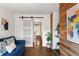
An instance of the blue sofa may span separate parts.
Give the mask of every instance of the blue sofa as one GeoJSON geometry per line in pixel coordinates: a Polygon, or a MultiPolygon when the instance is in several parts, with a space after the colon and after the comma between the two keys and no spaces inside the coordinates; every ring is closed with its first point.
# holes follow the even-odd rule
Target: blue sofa
{"type": "Polygon", "coordinates": [[[24,54],[25,44],[25,40],[16,40],[16,45],[17,47],[10,53],[6,52],[6,53],[2,55],[4,56],[22,56],[24,54]]]}

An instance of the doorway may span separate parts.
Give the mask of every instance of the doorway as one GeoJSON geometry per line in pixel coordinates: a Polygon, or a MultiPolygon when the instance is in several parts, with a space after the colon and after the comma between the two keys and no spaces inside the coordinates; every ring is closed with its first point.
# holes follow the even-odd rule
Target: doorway
{"type": "Polygon", "coordinates": [[[42,22],[40,21],[35,21],[34,19],[34,45],[33,43],[34,47],[42,47],[42,22]]]}

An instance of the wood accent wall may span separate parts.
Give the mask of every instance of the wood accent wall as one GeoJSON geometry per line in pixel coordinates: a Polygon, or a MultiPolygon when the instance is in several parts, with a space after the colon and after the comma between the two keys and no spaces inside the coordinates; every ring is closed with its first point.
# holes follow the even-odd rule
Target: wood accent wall
{"type": "Polygon", "coordinates": [[[68,9],[75,5],[77,3],[60,3],[60,38],[61,36],[60,43],[60,55],[65,56],[72,56],[79,55],[79,44],[76,44],[67,40],[67,33],[66,35],[67,27],[67,18],[66,20],[67,15],[68,14],[66,14],[68,9]]]}

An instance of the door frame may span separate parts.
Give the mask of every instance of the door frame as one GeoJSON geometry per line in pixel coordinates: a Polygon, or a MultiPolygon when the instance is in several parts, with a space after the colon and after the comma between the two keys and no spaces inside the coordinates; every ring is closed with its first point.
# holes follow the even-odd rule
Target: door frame
{"type": "Polygon", "coordinates": [[[52,35],[51,47],[52,49],[53,47],[53,13],[51,13],[50,16],[50,31],[52,35]]]}
{"type": "MultiPolygon", "coordinates": [[[[40,22],[40,37],[41,37],[41,40],[42,40],[42,21],[39,21],[40,22]]],[[[34,47],[34,39],[35,39],[35,37],[33,38],[33,47],[34,47]]],[[[34,23],[33,23],[33,30],[34,30],[34,23]]],[[[34,36],[37,36],[34,34],[34,31],[33,31],[34,36]]],[[[42,41],[41,41],[41,45],[42,45],[42,41]]],[[[33,19],[34,20],[34,19],[33,19]]],[[[33,22],[34,22],[34,21],[33,22]]]]}

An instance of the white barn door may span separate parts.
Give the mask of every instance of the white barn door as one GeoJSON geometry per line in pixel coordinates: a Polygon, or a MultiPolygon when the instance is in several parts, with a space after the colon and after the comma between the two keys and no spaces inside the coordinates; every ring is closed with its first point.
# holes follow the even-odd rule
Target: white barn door
{"type": "Polygon", "coordinates": [[[34,31],[33,27],[34,29],[33,24],[33,20],[30,18],[23,18],[23,39],[24,39],[26,43],[25,46],[28,47],[33,47],[33,32],[34,34],[33,29],[34,31]]]}

